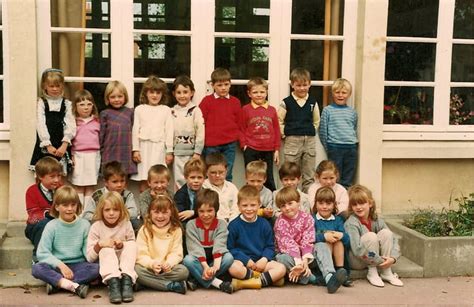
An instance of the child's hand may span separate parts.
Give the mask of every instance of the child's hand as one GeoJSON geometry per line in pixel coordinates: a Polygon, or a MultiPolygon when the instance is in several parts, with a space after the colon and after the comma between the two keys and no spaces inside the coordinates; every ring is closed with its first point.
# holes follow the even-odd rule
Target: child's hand
{"type": "Polygon", "coordinates": [[[382,257],[384,260],[385,261],[378,265],[379,268],[384,269],[391,267],[395,262],[395,259],[391,257],[387,257],[383,256],[382,257]]]}
{"type": "Polygon", "coordinates": [[[247,264],[246,267],[252,270],[255,270],[256,269],[256,265],[254,261],[250,259],[247,264]]]}
{"type": "Polygon", "coordinates": [[[343,233],[342,232],[334,231],[333,232],[333,236],[338,240],[336,241],[340,241],[342,239],[343,235],[343,233]]]}
{"type": "Polygon", "coordinates": [[[152,265],[151,266],[152,269],[155,275],[156,275],[160,274],[162,270],[162,266],[161,265],[158,261],[154,261],[152,265]]]}
{"type": "Polygon", "coordinates": [[[279,165],[279,159],[280,161],[279,155],[279,151],[277,150],[275,150],[273,159],[275,164],[275,165],[279,165]]]}
{"type": "Polygon", "coordinates": [[[292,267],[289,273],[289,280],[294,283],[298,282],[298,281],[300,277],[305,271],[303,264],[300,264],[293,267],[292,267]]]}
{"type": "Polygon", "coordinates": [[[54,146],[50,145],[49,144],[46,148],[48,153],[52,155],[56,156],[56,148],[54,146]]]}
{"type": "Polygon", "coordinates": [[[167,272],[171,271],[171,267],[172,268],[170,264],[166,262],[163,262],[161,265],[161,270],[162,268],[163,272],[167,273],[167,272]]]}
{"type": "Polygon", "coordinates": [[[173,154],[166,154],[165,161],[167,165],[170,165],[173,161],[174,157],[173,154]]]}
{"type": "Polygon", "coordinates": [[[259,272],[264,272],[266,266],[268,262],[268,260],[264,257],[263,257],[256,262],[256,266],[255,270],[259,272]]]}
{"type": "Polygon", "coordinates": [[[334,236],[334,233],[330,231],[329,231],[325,233],[324,232],[324,237],[326,241],[327,242],[332,244],[333,243],[337,242],[337,240],[334,236]]]}
{"type": "Polygon", "coordinates": [[[274,209],[270,208],[267,207],[263,209],[263,216],[267,218],[271,218],[273,215],[273,210],[274,209]]]}
{"type": "Polygon", "coordinates": [[[132,160],[136,163],[141,163],[141,156],[139,151],[133,151],[132,156],[132,160]]]}
{"type": "Polygon", "coordinates": [[[72,280],[74,276],[74,274],[72,270],[65,264],[64,263],[60,263],[58,266],[59,269],[64,278],[69,279],[67,280],[72,280]]]}
{"type": "Polygon", "coordinates": [[[119,239],[114,239],[114,243],[115,249],[122,249],[123,247],[123,242],[119,239]]]}
{"type": "Polygon", "coordinates": [[[60,147],[56,150],[56,154],[55,154],[56,156],[62,158],[65,153],[67,149],[68,145],[68,143],[67,142],[63,142],[60,147]]]}
{"type": "Polygon", "coordinates": [[[192,218],[194,215],[194,210],[184,210],[186,211],[179,212],[178,216],[181,221],[182,221],[192,218]]]}
{"type": "Polygon", "coordinates": [[[106,247],[113,248],[115,244],[114,240],[110,238],[106,239],[103,239],[99,241],[99,246],[102,248],[106,247]]]}
{"type": "Polygon", "coordinates": [[[194,153],[192,157],[192,159],[200,159],[201,155],[197,153],[194,153]]]}
{"type": "Polygon", "coordinates": [[[209,280],[213,279],[216,273],[216,271],[214,267],[208,267],[203,271],[203,275],[202,276],[204,280],[209,280]]]}

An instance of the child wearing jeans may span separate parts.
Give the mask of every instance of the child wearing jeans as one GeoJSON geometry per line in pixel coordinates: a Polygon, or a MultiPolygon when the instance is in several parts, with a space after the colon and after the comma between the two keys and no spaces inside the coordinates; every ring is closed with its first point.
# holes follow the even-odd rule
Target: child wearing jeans
{"type": "MultiPolygon", "coordinates": [[[[219,200],[217,192],[207,189],[203,189],[197,195],[195,211],[197,212],[198,217],[187,223],[186,230],[186,242],[188,253],[183,262],[188,269],[192,277],[203,287],[208,288],[211,286],[229,294],[233,293],[233,288],[230,282],[221,280],[221,276],[226,273],[233,262],[233,258],[227,247],[227,238],[228,234],[227,225],[225,221],[217,219],[216,216],[219,206],[219,200]]],[[[188,284],[192,291],[195,287],[192,280],[188,284]]]]}
{"type": "Polygon", "coordinates": [[[277,218],[274,228],[277,254],[275,259],[285,266],[290,282],[305,284],[316,284],[316,278],[312,273],[309,266],[314,261],[313,248],[315,236],[314,221],[310,214],[300,210],[300,195],[293,187],[285,187],[279,191],[276,197],[276,204],[282,214],[277,218]]]}
{"type": "Polygon", "coordinates": [[[400,255],[399,245],[396,238],[381,218],[377,216],[374,199],[370,190],[364,186],[360,185],[354,185],[349,190],[349,216],[344,225],[346,231],[350,238],[350,242],[351,250],[349,254],[352,269],[363,269],[368,267],[367,279],[373,285],[379,287],[384,287],[384,280],[395,286],[403,286],[403,282],[398,278],[397,274],[393,273],[391,267],[396,262],[400,255]],[[378,267],[381,271],[381,274],[378,273],[378,267]]]}

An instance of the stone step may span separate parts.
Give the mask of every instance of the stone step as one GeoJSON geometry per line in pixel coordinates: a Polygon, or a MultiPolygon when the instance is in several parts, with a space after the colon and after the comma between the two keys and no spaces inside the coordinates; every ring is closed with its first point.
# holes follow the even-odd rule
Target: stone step
{"type": "MultiPolygon", "coordinates": [[[[401,256],[393,267],[393,271],[397,273],[401,278],[420,278],[424,276],[423,267],[413,262],[405,257],[401,256]]],[[[356,279],[366,278],[367,274],[367,269],[363,270],[351,270],[351,278],[356,279]]]]}
{"type": "Polygon", "coordinates": [[[26,226],[26,223],[23,221],[19,222],[15,222],[9,221],[6,228],[7,237],[25,237],[24,231],[26,226]]]}
{"type": "Polygon", "coordinates": [[[0,270],[7,269],[31,268],[32,260],[32,254],[33,246],[30,241],[24,237],[6,237],[2,244],[0,246],[0,270]]]}
{"type": "Polygon", "coordinates": [[[31,274],[31,268],[26,268],[22,269],[8,269],[0,270],[0,288],[17,287],[24,287],[25,289],[29,287],[37,287],[45,285],[44,282],[35,278],[31,274]]]}

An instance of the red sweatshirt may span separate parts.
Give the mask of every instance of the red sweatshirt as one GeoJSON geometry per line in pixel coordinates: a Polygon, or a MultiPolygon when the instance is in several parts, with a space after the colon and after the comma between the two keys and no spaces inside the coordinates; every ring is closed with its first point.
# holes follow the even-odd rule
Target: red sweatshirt
{"type": "Polygon", "coordinates": [[[41,192],[38,184],[33,184],[27,189],[25,197],[26,201],[26,208],[28,216],[27,224],[34,224],[45,218],[46,211],[48,213],[51,206],[50,203],[41,192]]]}
{"type": "Polygon", "coordinates": [[[275,108],[266,104],[263,106],[259,106],[251,103],[246,105],[242,108],[241,125],[240,144],[241,148],[247,146],[255,150],[262,151],[272,151],[279,150],[280,147],[281,137],[277,113],[275,108]]]}

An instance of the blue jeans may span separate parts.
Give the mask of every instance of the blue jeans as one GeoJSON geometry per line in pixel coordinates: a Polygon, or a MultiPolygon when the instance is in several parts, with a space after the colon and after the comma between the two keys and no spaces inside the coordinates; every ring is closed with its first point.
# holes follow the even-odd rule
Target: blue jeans
{"type": "Polygon", "coordinates": [[[336,165],[339,171],[340,176],[339,183],[345,187],[346,189],[352,185],[356,169],[358,157],[358,149],[357,144],[351,145],[340,145],[328,144],[328,149],[327,151],[328,159],[333,161],[336,165]]]}
{"type": "MultiPolygon", "coordinates": [[[[202,277],[203,272],[203,268],[201,263],[197,257],[188,254],[184,259],[183,263],[186,267],[190,273],[199,283],[201,285],[206,288],[210,287],[212,280],[204,280],[202,277]]],[[[228,252],[222,256],[221,266],[214,277],[218,277],[227,272],[234,260],[233,256],[228,252]]],[[[208,266],[212,266],[213,262],[210,262],[208,266]]]]}
{"type": "MultiPolygon", "coordinates": [[[[294,260],[294,258],[287,254],[283,253],[278,253],[275,258],[277,262],[278,262],[284,265],[286,269],[286,274],[288,275],[290,271],[296,264],[294,260]]],[[[310,276],[304,277],[306,276],[300,276],[300,277],[297,283],[302,284],[308,284],[310,277],[310,276]]]]}
{"type": "MultiPolygon", "coordinates": [[[[86,284],[98,278],[99,276],[99,263],[79,262],[80,263],[66,264],[73,272],[74,276],[72,281],[81,284],[86,284]]],[[[32,274],[34,277],[52,285],[53,286],[57,287],[59,282],[63,277],[61,273],[58,268],[55,269],[46,263],[40,262],[32,265],[32,274]]]]}
{"type": "Polygon", "coordinates": [[[328,245],[324,242],[319,242],[314,245],[314,255],[319,268],[324,278],[329,273],[335,273],[335,270],[331,251],[328,245]]]}
{"type": "Polygon", "coordinates": [[[237,142],[231,142],[231,143],[215,146],[205,146],[203,151],[203,155],[204,157],[212,153],[218,152],[224,155],[225,159],[227,163],[227,173],[226,180],[228,181],[232,181],[233,175],[232,177],[232,172],[235,159],[236,150],[237,142]]]}

